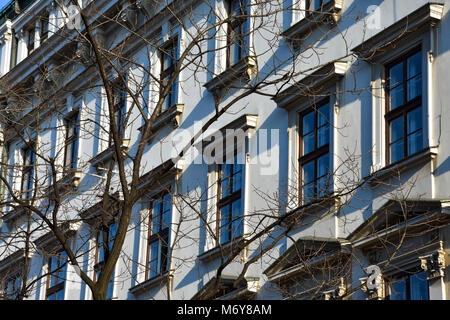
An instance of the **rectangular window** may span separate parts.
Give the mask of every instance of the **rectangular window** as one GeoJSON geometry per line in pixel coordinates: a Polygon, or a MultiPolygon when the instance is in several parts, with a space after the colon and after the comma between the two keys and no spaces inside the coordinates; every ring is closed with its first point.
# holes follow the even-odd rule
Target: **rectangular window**
{"type": "MultiPolygon", "coordinates": [[[[171,39],[161,50],[161,93],[167,86],[173,77],[175,77],[175,70],[177,62],[178,57],[177,38],[171,39]]],[[[173,82],[169,91],[165,97],[160,97],[164,99],[164,102],[161,107],[161,113],[168,109],[176,103],[177,93],[177,78],[173,82]]]]}
{"type": "Polygon", "coordinates": [[[78,153],[79,133],[79,110],[76,113],[65,120],[65,127],[66,133],[65,142],[64,165],[64,170],[66,174],[73,170],[77,168],[78,153]]]}
{"type": "Polygon", "coordinates": [[[387,126],[387,163],[394,163],[420,151],[423,149],[422,103],[422,55],[420,49],[417,49],[412,52],[400,58],[386,67],[387,80],[386,89],[387,105],[385,118],[387,126]]]}
{"type": "MultiPolygon", "coordinates": [[[[6,179],[7,179],[9,163],[9,144],[5,144],[4,146],[0,147],[1,153],[1,163],[0,174],[6,179]]],[[[0,181],[0,201],[2,201],[6,198],[6,194],[7,190],[6,185],[3,181],[0,181]]]]}
{"type": "Polygon", "coordinates": [[[48,37],[49,25],[49,13],[47,12],[45,12],[40,21],[40,39],[41,43],[45,41],[48,37]]]}
{"type": "Polygon", "coordinates": [[[426,272],[422,271],[423,272],[413,273],[413,272],[388,280],[388,290],[389,300],[429,300],[429,286],[427,278],[426,272]]]}
{"type": "Polygon", "coordinates": [[[64,293],[66,276],[67,264],[67,255],[63,252],[59,252],[48,259],[48,272],[46,296],[47,300],[64,300],[64,293]]]}
{"type": "Polygon", "coordinates": [[[34,180],[35,157],[35,153],[32,146],[22,149],[23,167],[22,176],[21,189],[23,199],[31,199],[34,180]]]}
{"type": "Polygon", "coordinates": [[[21,290],[22,282],[22,277],[20,273],[16,273],[12,275],[8,275],[2,283],[1,289],[3,298],[5,300],[13,300],[17,299],[18,295],[21,290]]]}
{"type": "Polygon", "coordinates": [[[147,254],[146,275],[146,279],[149,279],[159,275],[167,271],[168,266],[169,244],[169,237],[172,215],[172,199],[170,193],[165,192],[151,201],[151,214],[149,220],[149,229],[147,254]]]}
{"type": "Polygon", "coordinates": [[[312,109],[309,109],[300,115],[300,156],[299,161],[301,186],[300,187],[300,198],[304,204],[316,199],[324,196],[329,193],[331,184],[331,171],[329,166],[330,160],[329,148],[330,134],[330,123],[329,119],[330,113],[330,107],[328,99],[312,109]]]}
{"type": "MultiPolygon", "coordinates": [[[[107,256],[112,248],[117,232],[117,223],[112,223],[107,227],[102,229],[97,232],[96,243],[95,263],[94,268],[94,281],[98,281],[97,280],[104,266],[107,256]],[[104,233],[107,235],[107,239],[104,241],[103,237],[104,233]],[[106,242],[107,248],[104,247],[106,242]]],[[[114,276],[115,272],[113,272],[107,290],[107,299],[112,299],[114,291],[114,276]]]]}
{"type": "Polygon", "coordinates": [[[224,244],[237,238],[243,235],[243,223],[242,196],[242,192],[244,165],[238,163],[238,156],[234,156],[233,163],[218,164],[218,197],[217,208],[218,206],[217,227],[218,233],[217,237],[219,240],[220,244],[224,244]]]}
{"type": "Polygon", "coordinates": [[[227,57],[226,64],[227,68],[232,66],[238,62],[248,54],[248,43],[247,39],[248,31],[248,7],[247,0],[229,0],[227,3],[227,9],[229,20],[227,28],[227,57]]]}
{"type": "Polygon", "coordinates": [[[35,32],[34,28],[33,28],[28,31],[28,40],[27,45],[28,55],[30,55],[34,50],[35,34],[35,32]]]}
{"type": "Polygon", "coordinates": [[[18,44],[18,38],[14,29],[12,31],[12,35],[11,42],[12,40],[11,49],[11,54],[10,69],[14,68],[16,66],[17,62],[18,44]]]}
{"type": "MultiPolygon", "coordinates": [[[[119,137],[124,138],[125,130],[125,122],[127,114],[126,106],[127,92],[124,84],[117,84],[117,83],[113,85],[114,87],[114,116],[117,127],[118,133],[119,133],[119,137]]],[[[113,142],[113,137],[111,132],[109,138],[109,146],[112,146],[113,142]]]]}

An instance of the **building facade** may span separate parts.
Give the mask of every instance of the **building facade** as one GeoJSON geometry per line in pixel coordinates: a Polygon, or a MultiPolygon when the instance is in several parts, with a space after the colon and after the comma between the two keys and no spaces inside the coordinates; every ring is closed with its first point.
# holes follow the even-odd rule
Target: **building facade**
{"type": "Polygon", "coordinates": [[[1,193],[0,240],[0,299],[93,299],[92,291],[81,274],[99,282],[123,225],[127,231],[104,298],[111,299],[336,299],[449,300],[450,200],[449,142],[446,130],[450,53],[448,8],[450,1],[400,0],[293,0],[85,1],[71,2],[14,0],[0,12],[1,193]],[[125,224],[122,218],[129,208],[131,217],[125,224]],[[60,240],[66,238],[70,255],[60,240]]]}

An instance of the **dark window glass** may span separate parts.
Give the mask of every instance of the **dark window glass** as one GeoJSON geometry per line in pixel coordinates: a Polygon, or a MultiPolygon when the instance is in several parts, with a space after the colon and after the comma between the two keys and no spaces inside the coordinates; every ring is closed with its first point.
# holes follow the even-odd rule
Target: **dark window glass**
{"type": "Polygon", "coordinates": [[[243,171],[244,165],[239,162],[239,157],[235,155],[232,163],[226,163],[219,165],[219,176],[218,185],[219,189],[218,196],[218,219],[219,223],[218,228],[218,237],[221,245],[222,244],[226,243],[243,235],[243,217],[241,193],[243,181],[243,171]]]}
{"type": "Polygon", "coordinates": [[[26,199],[31,199],[34,180],[35,155],[35,154],[32,146],[23,150],[22,152],[23,158],[23,167],[22,182],[21,186],[22,196],[26,199]]]}
{"type": "Polygon", "coordinates": [[[421,62],[422,56],[421,51],[416,51],[406,55],[392,64],[388,65],[387,70],[388,77],[387,88],[388,103],[386,117],[389,129],[387,138],[388,142],[388,163],[394,163],[403,159],[422,150],[423,146],[422,107],[421,105],[422,87],[422,66],[421,62]]]}
{"type": "MultiPolygon", "coordinates": [[[[170,82],[175,76],[175,69],[178,57],[177,38],[174,38],[166,45],[161,49],[161,92],[165,89],[170,82]]],[[[161,108],[161,113],[168,109],[176,103],[177,91],[177,79],[174,79],[170,89],[168,93],[164,96],[164,102],[161,108]]]]}
{"type": "Polygon", "coordinates": [[[407,274],[404,275],[391,280],[389,283],[389,300],[429,300],[429,286],[427,278],[426,272],[422,271],[422,272],[407,274]]]}
{"type": "Polygon", "coordinates": [[[330,133],[330,120],[329,122],[330,111],[329,102],[327,101],[301,114],[300,122],[301,126],[300,166],[301,170],[301,182],[300,195],[303,203],[306,203],[316,198],[326,195],[329,191],[331,170],[329,165],[330,161],[329,151],[330,133]]]}
{"type": "Polygon", "coordinates": [[[167,271],[168,266],[169,246],[169,237],[172,215],[172,198],[170,194],[166,192],[151,201],[151,214],[149,222],[149,229],[148,246],[147,259],[146,278],[149,279],[157,276],[167,271]]]}
{"type": "Polygon", "coordinates": [[[56,254],[48,259],[48,270],[49,274],[47,280],[48,281],[47,286],[46,296],[47,300],[64,300],[64,290],[66,277],[67,263],[67,255],[63,252],[59,252],[61,253],[56,254]]]}
{"type": "MultiPolygon", "coordinates": [[[[105,242],[109,253],[112,248],[117,232],[117,222],[116,222],[109,225],[104,231],[100,230],[97,232],[96,243],[96,256],[94,268],[94,281],[98,281],[97,280],[104,266],[107,253],[105,246],[105,242]],[[104,233],[107,235],[108,239],[103,240],[104,233]]],[[[114,283],[114,278],[115,272],[113,272],[110,281],[108,285],[106,299],[110,299],[113,297],[114,283]]]]}
{"type": "Polygon", "coordinates": [[[79,133],[79,112],[76,112],[76,114],[67,119],[65,124],[66,134],[65,149],[64,168],[65,171],[69,171],[77,168],[78,153],[79,133]]]}
{"type": "Polygon", "coordinates": [[[228,23],[227,50],[227,67],[231,67],[248,54],[248,45],[247,41],[248,27],[248,12],[249,10],[247,0],[229,0],[227,4],[228,6],[228,17],[230,18],[228,23]]]}

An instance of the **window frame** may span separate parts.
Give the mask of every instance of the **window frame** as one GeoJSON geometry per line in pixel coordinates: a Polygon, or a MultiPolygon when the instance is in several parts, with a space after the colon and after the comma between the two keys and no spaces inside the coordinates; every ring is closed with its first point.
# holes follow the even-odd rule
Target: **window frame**
{"type": "MultiPolygon", "coordinates": [[[[385,64],[384,65],[386,82],[385,83],[385,112],[384,116],[385,124],[385,135],[386,139],[385,143],[386,165],[388,166],[402,161],[424,150],[423,137],[426,128],[423,124],[423,119],[421,124],[422,136],[422,145],[421,149],[414,153],[408,155],[408,130],[407,119],[408,113],[417,108],[421,109],[423,116],[423,110],[424,106],[423,101],[423,84],[424,78],[422,52],[422,46],[419,45],[414,48],[407,51],[395,59],[385,64]],[[408,101],[407,97],[408,91],[407,63],[408,59],[418,53],[421,53],[421,76],[422,80],[421,85],[421,94],[413,99],[408,101]],[[391,91],[390,84],[391,79],[389,73],[392,68],[400,63],[403,63],[403,79],[401,85],[403,88],[403,104],[398,106],[394,110],[390,110],[391,106],[390,95],[391,91]],[[395,162],[391,162],[391,152],[390,148],[393,143],[391,143],[391,123],[399,118],[403,118],[403,135],[401,139],[403,142],[403,157],[395,162]]],[[[400,140],[399,138],[396,142],[400,140]]]]}
{"type": "Polygon", "coordinates": [[[161,192],[156,195],[150,200],[149,207],[148,228],[147,232],[146,251],[145,280],[153,279],[161,275],[169,269],[169,261],[168,261],[170,249],[170,235],[173,207],[172,203],[173,199],[169,189],[161,192]],[[155,274],[151,275],[152,270],[150,270],[151,247],[154,242],[159,242],[158,253],[158,265],[155,274]],[[153,211],[154,209],[153,204],[160,199],[160,205],[158,218],[159,222],[158,229],[160,230],[156,233],[153,233],[153,218],[154,220],[153,211]],[[168,195],[170,197],[169,226],[163,226],[164,204],[164,198],[168,195]],[[164,256],[164,250],[167,255],[164,256]]]}
{"type": "Polygon", "coordinates": [[[236,64],[249,54],[245,54],[249,44],[247,38],[248,36],[245,29],[245,24],[248,23],[249,16],[248,9],[249,11],[248,4],[249,0],[225,0],[227,15],[229,20],[227,23],[227,30],[226,37],[227,41],[226,48],[226,68],[229,68],[236,64]],[[231,62],[231,51],[233,47],[237,52],[237,57],[231,62]],[[239,8],[234,9],[233,6],[235,2],[239,2],[239,8]],[[232,32],[238,29],[240,30],[232,37],[232,32]],[[236,11],[240,11],[236,18],[236,11]],[[233,41],[234,39],[238,39],[238,42],[233,41]]]}
{"type": "Polygon", "coordinates": [[[244,218],[243,193],[244,185],[245,163],[241,164],[234,162],[240,157],[236,145],[233,151],[233,163],[226,163],[226,161],[216,165],[217,175],[216,221],[216,244],[224,245],[238,239],[244,235],[244,218]],[[242,215],[238,218],[241,225],[241,234],[233,235],[233,222],[235,218],[233,215],[232,204],[237,201],[240,201],[242,215]],[[226,196],[222,198],[222,182],[223,166],[228,164],[230,167],[230,175],[226,178],[229,178],[230,193],[226,196]],[[227,230],[227,241],[222,242],[222,219],[221,209],[229,205],[229,221],[226,226],[227,230]],[[237,173],[241,174],[241,184],[239,190],[233,191],[234,178],[237,173]],[[238,172],[234,172],[235,165],[242,166],[238,172]]]}
{"type": "Polygon", "coordinates": [[[66,174],[72,171],[77,169],[78,155],[79,142],[80,130],[80,109],[75,109],[74,113],[64,119],[65,125],[65,137],[64,160],[64,173],[66,174]],[[70,145],[70,163],[68,163],[67,154],[70,145]]]}
{"type": "MultiPolygon", "coordinates": [[[[114,114],[112,115],[114,118],[116,123],[119,136],[122,140],[125,136],[125,122],[127,115],[127,101],[128,93],[126,89],[126,84],[122,82],[123,81],[119,79],[112,84],[113,91],[114,105],[114,114]]],[[[112,131],[110,131],[109,136],[108,143],[108,147],[112,147],[114,145],[112,131]]]]}
{"type": "MultiPolygon", "coordinates": [[[[330,165],[332,136],[331,131],[331,119],[328,120],[329,129],[328,136],[329,139],[327,144],[317,149],[318,135],[318,130],[324,126],[318,128],[318,113],[320,108],[328,104],[329,110],[328,118],[331,118],[331,100],[329,96],[328,98],[323,99],[309,107],[299,113],[299,129],[298,133],[299,141],[298,147],[299,152],[298,165],[299,187],[298,194],[301,204],[305,204],[309,203],[315,199],[317,199],[318,192],[317,187],[317,183],[319,179],[317,171],[318,167],[315,163],[314,168],[314,180],[309,183],[314,183],[314,198],[307,201],[303,198],[303,169],[304,165],[313,162],[317,162],[318,159],[327,154],[329,155],[328,163],[329,169],[333,170],[330,165]],[[303,118],[312,112],[314,113],[314,150],[305,155],[303,153],[303,118]]],[[[329,186],[332,187],[332,183],[328,182],[329,186]]],[[[331,193],[333,190],[329,190],[327,194],[331,193]]]]}
{"type": "Polygon", "coordinates": [[[56,300],[57,296],[59,292],[63,291],[63,295],[65,295],[65,285],[66,279],[60,277],[60,273],[67,274],[67,265],[68,261],[67,259],[67,255],[64,255],[64,251],[62,250],[47,259],[47,268],[48,272],[45,296],[46,300],[56,300]],[[58,265],[56,270],[52,271],[52,262],[54,258],[57,258],[58,265]],[[52,277],[56,277],[56,285],[50,286],[52,282],[52,277]],[[60,266],[61,259],[63,257],[65,257],[65,262],[64,260],[60,266]],[[52,295],[56,299],[49,299],[52,295]],[[56,272],[56,275],[53,273],[56,272]]]}
{"type": "Polygon", "coordinates": [[[405,278],[406,279],[405,290],[406,297],[405,301],[411,301],[411,276],[413,276],[422,273],[425,275],[426,283],[427,283],[428,291],[427,295],[428,299],[423,300],[430,300],[430,281],[426,277],[426,271],[425,271],[419,267],[415,268],[411,269],[385,278],[385,292],[389,294],[387,294],[388,300],[391,300],[391,285],[395,282],[405,278]]]}
{"type": "Polygon", "coordinates": [[[175,78],[170,89],[165,97],[162,96],[162,92],[166,86],[160,85],[160,99],[164,99],[164,102],[161,106],[160,114],[169,109],[177,103],[178,91],[178,77],[175,73],[177,66],[179,57],[178,56],[178,35],[175,35],[166,42],[162,46],[159,50],[160,68],[160,84],[167,83],[174,77],[175,78]],[[170,62],[166,68],[164,67],[166,59],[170,62]]]}
{"type": "Polygon", "coordinates": [[[22,157],[22,164],[23,168],[22,168],[21,191],[21,195],[22,199],[29,200],[31,199],[31,193],[34,188],[34,179],[36,160],[36,156],[34,148],[35,148],[34,142],[32,145],[28,145],[21,149],[22,157]],[[27,158],[28,160],[32,159],[28,165],[27,163],[27,158]],[[30,153],[31,158],[28,157],[28,153],[30,153]]]}
{"type": "MultiPolygon", "coordinates": [[[[103,268],[105,263],[105,259],[99,261],[100,255],[100,250],[104,250],[103,245],[103,238],[102,234],[104,230],[102,224],[96,232],[95,241],[95,255],[93,271],[94,271],[93,277],[93,281],[97,281],[97,273],[101,272],[103,268]],[[102,240],[100,244],[100,239],[102,240]]],[[[115,269],[111,275],[111,279],[108,285],[107,294],[106,299],[112,299],[114,294],[114,287],[115,269]]],[[[113,221],[108,224],[108,238],[109,244],[113,245],[117,232],[116,228],[116,233],[112,239],[110,234],[111,228],[114,224],[118,228],[118,221],[113,221]]],[[[103,251],[103,255],[105,254],[103,251]]]]}

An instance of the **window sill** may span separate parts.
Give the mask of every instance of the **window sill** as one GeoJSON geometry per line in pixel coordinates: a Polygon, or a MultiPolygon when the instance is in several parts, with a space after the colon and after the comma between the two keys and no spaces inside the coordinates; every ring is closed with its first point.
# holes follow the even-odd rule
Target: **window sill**
{"type": "MultiPolygon", "coordinates": [[[[174,104],[167,110],[163,112],[158,116],[156,120],[151,126],[151,135],[150,133],[149,142],[159,130],[169,124],[172,124],[173,128],[178,128],[181,123],[181,117],[184,110],[184,104],[174,104]]],[[[142,133],[144,129],[145,125],[139,127],[138,130],[142,133]]]]}
{"type": "Polygon", "coordinates": [[[231,256],[239,254],[244,248],[245,238],[242,236],[229,242],[223,245],[218,246],[207,251],[203,253],[198,256],[199,260],[203,262],[209,262],[216,259],[220,257],[223,258],[227,258],[231,256]]]}
{"type": "Polygon", "coordinates": [[[246,82],[250,81],[254,76],[256,72],[256,58],[251,56],[246,56],[238,62],[221,73],[205,84],[204,87],[211,93],[215,94],[222,89],[228,86],[235,81],[239,81],[246,82]]]}
{"type": "Polygon", "coordinates": [[[365,179],[373,186],[380,184],[390,178],[410,169],[426,163],[430,162],[435,159],[438,153],[438,147],[430,147],[420,152],[410,156],[398,162],[389,165],[381,169],[374,172],[369,176],[365,179]]]}
{"type": "Polygon", "coordinates": [[[143,293],[157,286],[157,285],[161,285],[167,282],[168,281],[170,285],[174,276],[174,270],[169,270],[160,275],[158,275],[147,280],[129,289],[130,292],[134,295],[138,295],[143,293]]]}
{"type": "Polygon", "coordinates": [[[343,8],[344,0],[332,0],[326,4],[325,4],[321,12],[314,12],[299,21],[285,31],[284,30],[283,35],[288,41],[293,42],[301,41],[305,39],[307,35],[311,33],[318,25],[323,24],[330,24],[334,25],[339,19],[339,14],[343,8]]]}
{"type": "MultiPolygon", "coordinates": [[[[114,146],[112,145],[94,157],[89,161],[92,165],[98,169],[102,170],[101,166],[105,167],[104,166],[104,165],[115,157],[115,153],[114,146]]],[[[123,139],[122,142],[121,148],[124,153],[128,151],[130,143],[130,139],[123,139]]]]}

